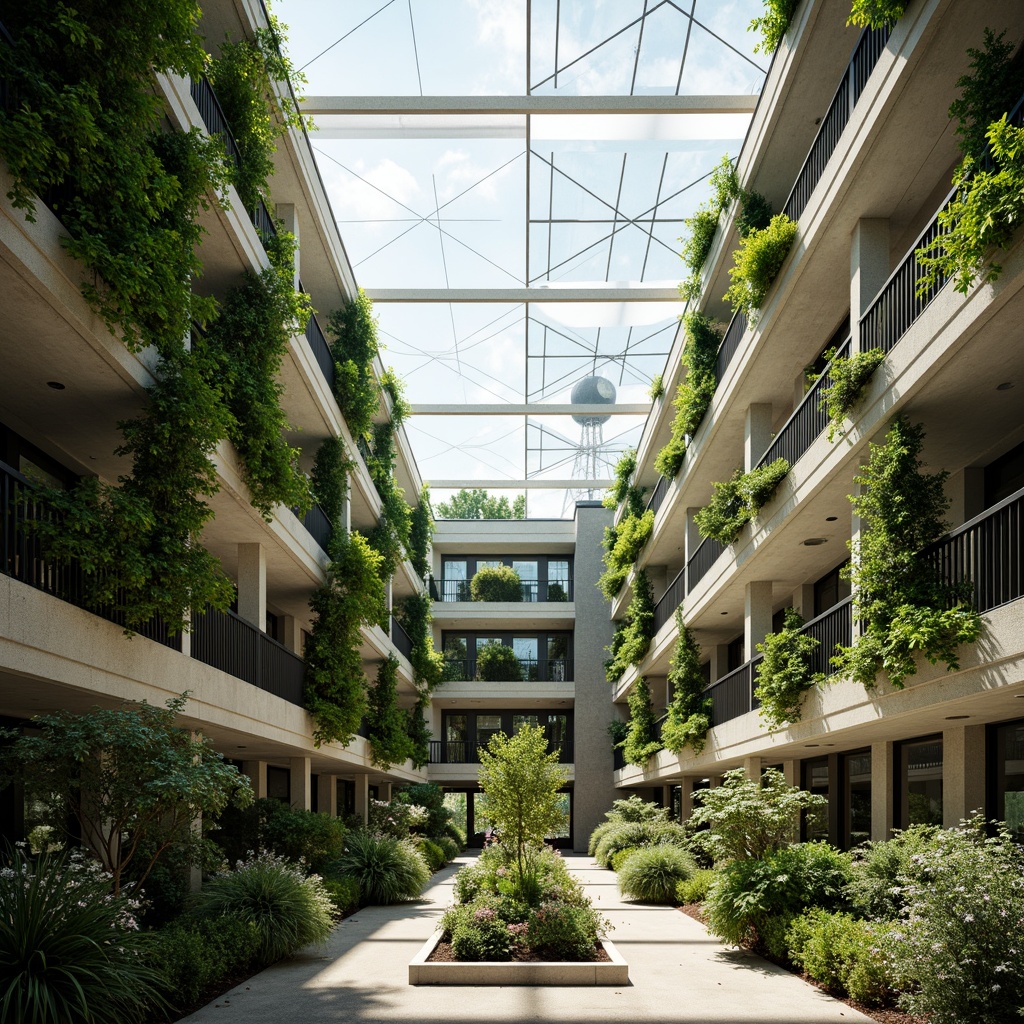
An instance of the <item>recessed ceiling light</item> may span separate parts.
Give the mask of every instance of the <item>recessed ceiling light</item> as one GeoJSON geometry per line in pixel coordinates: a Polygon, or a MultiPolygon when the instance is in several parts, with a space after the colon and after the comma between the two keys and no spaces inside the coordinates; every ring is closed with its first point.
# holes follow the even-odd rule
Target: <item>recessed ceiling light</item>
{"type": "Polygon", "coordinates": [[[815,743],[808,743],[810,744],[805,744],[805,747],[810,748],[815,748],[819,747],[819,744],[815,743]]]}
{"type": "Polygon", "coordinates": [[[968,719],[972,716],[968,715],[954,715],[952,716],[946,716],[945,720],[950,721],[955,720],[959,720],[968,719]]]}
{"type": "Polygon", "coordinates": [[[719,613],[722,616],[727,616],[729,613],[727,611],[723,611],[719,613]]]}
{"type": "Polygon", "coordinates": [[[240,745],[236,747],[236,749],[240,750],[244,750],[248,747],[244,745],[240,745]]]}
{"type": "Polygon", "coordinates": [[[826,522],[832,522],[837,521],[838,517],[836,516],[830,516],[826,517],[826,522]]]}
{"type": "Polygon", "coordinates": [[[59,391],[65,390],[66,385],[61,382],[53,380],[54,381],[46,381],[47,387],[48,387],[54,390],[59,391]]]}
{"type": "Polygon", "coordinates": [[[1006,381],[1008,382],[1003,382],[996,386],[996,390],[1001,391],[1006,391],[1011,389],[1015,386],[1014,382],[1006,381]]]}
{"type": "Polygon", "coordinates": [[[802,543],[803,546],[819,546],[827,543],[827,538],[815,537],[805,539],[802,543]]]}

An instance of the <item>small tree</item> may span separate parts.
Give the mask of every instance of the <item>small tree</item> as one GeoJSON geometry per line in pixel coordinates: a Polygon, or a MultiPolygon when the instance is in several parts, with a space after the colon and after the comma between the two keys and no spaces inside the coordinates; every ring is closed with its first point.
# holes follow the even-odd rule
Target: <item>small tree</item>
{"type": "Polygon", "coordinates": [[[446,502],[438,502],[435,506],[436,517],[446,519],[525,519],[525,494],[517,495],[511,504],[506,496],[495,498],[482,488],[460,490],[446,502]]]}
{"type": "Polygon", "coordinates": [[[568,770],[560,765],[558,752],[548,753],[544,728],[525,726],[511,738],[502,733],[494,734],[486,749],[480,749],[480,786],[487,799],[488,815],[499,833],[501,845],[510,857],[514,856],[521,876],[527,867],[532,849],[542,845],[546,837],[564,826],[565,814],[560,804],[559,791],[568,779],[568,770]]]}
{"type": "Polygon", "coordinates": [[[133,893],[142,886],[159,857],[172,846],[181,850],[187,863],[200,863],[208,847],[193,825],[203,815],[217,816],[230,801],[244,807],[253,800],[248,780],[211,747],[211,743],[174,724],[187,702],[187,693],[168,701],[165,710],[146,703],[127,702],[115,709],[96,709],[79,716],[63,711],[33,719],[38,735],[21,735],[8,729],[1,736],[15,741],[3,752],[3,778],[23,780],[27,794],[47,808],[49,825],[63,832],[72,817],[77,821],[81,835],[105,869],[111,873],[113,894],[119,895],[125,873],[130,867],[133,893]]]}

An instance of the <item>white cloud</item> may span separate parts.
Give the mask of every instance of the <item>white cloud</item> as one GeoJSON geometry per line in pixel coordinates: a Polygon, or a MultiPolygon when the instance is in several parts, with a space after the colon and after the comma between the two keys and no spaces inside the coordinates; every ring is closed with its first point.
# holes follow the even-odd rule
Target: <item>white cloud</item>
{"type": "MultiPolygon", "coordinates": [[[[333,209],[340,220],[384,220],[411,216],[400,204],[409,205],[419,211],[416,201],[421,198],[422,190],[414,175],[406,168],[387,158],[368,168],[363,161],[356,161],[351,167],[361,178],[356,178],[339,168],[328,172],[328,183],[333,209]]],[[[393,230],[393,225],[376,225],[376,230],[393,230]]]]}

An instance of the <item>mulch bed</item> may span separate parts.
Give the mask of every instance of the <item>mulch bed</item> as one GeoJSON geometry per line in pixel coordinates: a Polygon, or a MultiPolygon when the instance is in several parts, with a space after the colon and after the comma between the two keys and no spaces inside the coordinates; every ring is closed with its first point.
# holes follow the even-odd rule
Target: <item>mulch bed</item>
{"type": "MultiPolygon", "coordinates": [[[[579,961],[566,961],[564,957],[559,957],[536,952],[528,952],[524,951],[510,957],[505,961],[496,962],[581,962],[579,961]]],[[[454,953],[450,942],[442,940],[437,945],[428,958],[426,962],[460,962],[454,953]]],[[[611,958],[602,947],[596,947],[593,955],[588,962],[609,962],[611,958]]]]}
{"type": "MultiPolygon", "coordinates": [[[[882,1024],[928,1024],[928,1018],[910,1014],[895,1008],[887,1008],[869,1007],[847,997],[833,996],[838,1000],[882,1024]]],[[[677,909],[706,926],[707,917],[701,904],[684,904],[677,909]]],[[[771,959],[776,965],[799,975],[806,982],[825,992],[824,986],[805,975],[793,969],[791,965],[771,959]]]]}

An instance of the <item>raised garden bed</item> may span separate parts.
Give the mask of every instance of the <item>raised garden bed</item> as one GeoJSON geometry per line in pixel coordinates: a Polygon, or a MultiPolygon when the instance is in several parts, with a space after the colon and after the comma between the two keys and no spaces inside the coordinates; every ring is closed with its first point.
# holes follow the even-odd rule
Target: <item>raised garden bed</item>
{"type": "Polygon", "coordinates": [[[429,959],[443,938],[444,932],[437,929],[409,964],[409,985],[481,985],[614,986],[628,984],[628,965],[609,940],[604,940],[601,944],[608,959],[589,961],[549,961],[529,960],[490,962],[471,962],[429,959]]]}

